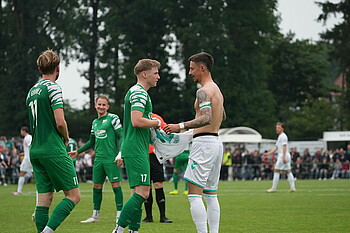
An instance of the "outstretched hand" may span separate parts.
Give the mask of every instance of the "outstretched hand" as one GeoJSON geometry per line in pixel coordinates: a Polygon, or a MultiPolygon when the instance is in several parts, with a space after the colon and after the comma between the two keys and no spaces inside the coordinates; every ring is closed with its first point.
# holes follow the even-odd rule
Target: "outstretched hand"
{"type": "Polygon", "coordinates": [[[75,159],[78,154],[77,150],[69,152],[68,151],[68,155],[73,159],[75,159]]]}
{"type": "Polygon", "coordinates": [[[169,134],[173,133],[181,131],[180,130],[180,125],[178,124],[170,124],[166,125],[163,129],[166,134],[169,134]]]}

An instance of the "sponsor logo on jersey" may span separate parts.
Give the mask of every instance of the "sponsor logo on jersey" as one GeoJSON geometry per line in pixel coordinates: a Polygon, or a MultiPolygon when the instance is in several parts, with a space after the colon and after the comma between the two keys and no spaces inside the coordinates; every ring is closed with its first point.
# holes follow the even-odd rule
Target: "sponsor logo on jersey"
{"type": "Polygon", "coordinates": [[[107,119],[104,119],[102,122],[102,124],[105,124],[107,121],[107,119]]]}
{"type": "Polygon", "coordinates": [[[95,132],[95,136],[100,139],[108,138],[107,137],[107,135],[106,130],[98,130],[95,132]]]}

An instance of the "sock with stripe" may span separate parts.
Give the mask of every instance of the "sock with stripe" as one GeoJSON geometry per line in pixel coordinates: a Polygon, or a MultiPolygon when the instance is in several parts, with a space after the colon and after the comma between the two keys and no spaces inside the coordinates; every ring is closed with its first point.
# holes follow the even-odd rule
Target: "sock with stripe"
{"type": "Polygon", "coordinates": [[[203,196],[207,204],[207,211],[208,221],[209,225],[210,233],[218,233],[219,229],[220,217],[220,206],[218,201],[217,194],[213,195],[205,194],[203,194],[203,196]]]}

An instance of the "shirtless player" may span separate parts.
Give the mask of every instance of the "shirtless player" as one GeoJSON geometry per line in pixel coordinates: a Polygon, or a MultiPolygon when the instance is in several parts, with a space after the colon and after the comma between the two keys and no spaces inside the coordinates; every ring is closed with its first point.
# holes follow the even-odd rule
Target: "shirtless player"
{"type": "Polygon", "coordinates": [[[190,67],[189,73],[193,78],[195,83],[199,83],[202,87],[197,90],[194,107],[196,112],[195,119],[177,124],[170,124],[165,127],[164,131],[169,134],[174,132],[178,132],[182,129],[194,129],[194,134],[190,151],[189,162],[184,177],[189,183],[189,191],[188,198],[190,202],[190,211],[198,232],[203,233],[208,232],[207,227],[207,218],[209,224],[210,232],[215,233],[219,231],[220,211],[220,207],[217,196],[217,191],[220,173],[221,164],[223,153],[223,146],[218,134],[218,132],[222,122],[226,117],[223,104],[224,99],[219,88],[216,83],[212,80],[211,71],[214,61],[213,57],[209,53],[202,52],[189,57],[190,67]],[[207,209],[206,211],[202,198],[202,194],[207,204],[207,209]]]}

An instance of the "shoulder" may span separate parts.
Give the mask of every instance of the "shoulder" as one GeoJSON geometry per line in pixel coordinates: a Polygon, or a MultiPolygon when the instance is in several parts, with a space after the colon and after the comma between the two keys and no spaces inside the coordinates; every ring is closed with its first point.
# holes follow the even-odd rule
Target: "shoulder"
{"type": "Polygon", "coordinates": [[[114,119],[119,119],[119,116],[116,114],[110,113],[106,114],[109,115],[107,116],[113,120],[114,119]]]}

